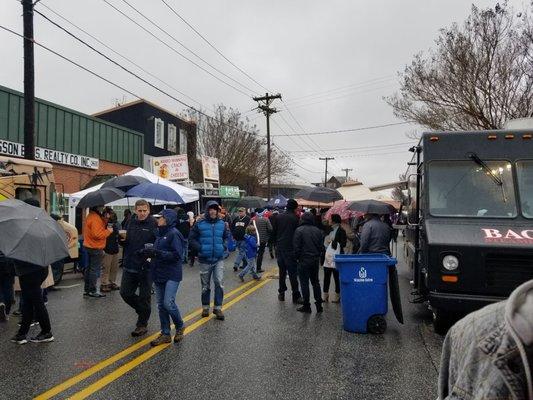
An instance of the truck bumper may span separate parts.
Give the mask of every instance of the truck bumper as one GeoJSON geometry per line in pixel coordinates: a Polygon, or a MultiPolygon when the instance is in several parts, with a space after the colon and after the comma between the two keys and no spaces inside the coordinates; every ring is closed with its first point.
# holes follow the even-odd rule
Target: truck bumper
{"type": "Polygon", "coordinates": [[[442,309],[448,311],[461,313],[466,312],[468,313],[474,311],[492,303],[507,299],[504,297],[460,294],[436,292],[429,292],[429,304],[434,308],[442,309]]]}

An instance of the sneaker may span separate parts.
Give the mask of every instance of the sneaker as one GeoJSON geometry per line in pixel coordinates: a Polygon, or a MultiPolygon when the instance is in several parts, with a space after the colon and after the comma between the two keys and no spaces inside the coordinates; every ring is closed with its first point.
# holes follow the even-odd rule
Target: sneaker
{"type": "Polygon", "coordinates": [[[332,303],[340,303],[340,295],[337,293],[335,293],[332,297],[332,303]]]}
{"type": "MultiPolygon", "coordinates": [[[[33,320],[30,325],[30,327],[31,327],[35,326],[39,324],[39,322],[35,320],[33,320]]],[[[20,322],[18,322],[17,325],[20,326],[23,324],[20,322]]]]}
{"type": "Polygon", "coordinates": [[[322,298],[323,302],[328,302],[329,300],[329,293],[323,293],[322,298]]]}
{"type": "Polygon", "coordinates": [[[254,280],[260,280],[261,278],[261,276],[260,276],[256,274],[257,275],[254,275],[252,276],[254,280]]]}
{"type": "Polygon", "coordinates": [[[311,313],[312,311],[310,305],[304,305],[302,306],[297,308],[298,313],[299,312],[306,313],[311,313]]]}
{"type": "Polygon", "coordinates": [[[28,343],[28,341],[26,335],[22,335],[18,334],[11,338],[11,342],[21,345],[28,343]]]}
{"type": "Polygon", "coordinates": [[[116,285],[118,284],[112,283],[110,285],[110,289],[114,291],[116,291],[120,290],[120,286],[116,285]]]}
{"type": "Polygon", "coordinates": [[[36,343],[43,343],[50,342],[54,341],[54,338],[51,332],[47,333],[43,333],[41,332],[40,334],[30,339],[31,342],[36,343]]]}
{"type": "Polygon", "coordinates": [[[157,338],[150,342],[150,345],[153,347],[159,346],[160,345],[167,344],[172,342],[172,339],[170,335],[168,335],[160,334],[157,338]]]}
{"type": "Polygon", "coordinates": [[[6,307],[5,303],[1,302],[0,303],[0,322],[4,322],[7,321],[6,307]]]}
{"type": "Polygon", "coordinates": [[[225,321],[225,317],[223,311],[220,309],[215,309],[214,308],[213,313],[216,317],[217,320],[225,321]]]}
{"type": "Polygon", "coordinates": [[[148,332],[147,327],[141,326],[137,327],[136,328],[132,333],[131,331],[131,336],[134,337],[139,337],[144,335],[148,332]]]}
{"type": "Polygon", "coordinates": [[[321,303],[317,302],[316,304],[315,302],[316,306],[317,313],[321,313],[323,312],[323,308],[321,303]]]}
{"type": "Polygon", "coordinates": [[[106,293],[111,292],[112,288],[111,289],[111,285],[101,285],[100,290],[102,292],[106,293]]]}
{"type": "Polygon", "coordinates": [[[175,344],[176,343],[180,342],[183,338],[184,336],[184,332],[185,328],[183,326],[181,329],[177,329],[173,340],[175,344]]]}
{"type": "Polygon", "coordinates": [[[89,296],[89,292],[84,291],[83,296],[84,297],[88,297],[89,296]]]}
{"type": "Polygon", "coordinates": [[[94,298],[102,298],[106,297],[106,295],[101,293],[96,292],[92,292],[87,294],[89,295],[87,296],[94,298]]]}
{"type": "Polygon", "coordinates": [[[202,311],[201,317],[204,318],[209,317],[209,310],[208,308],[204,308],[202,311]]]}
{"type": "Polygon", "coordinates": [[[283,293],[279,293],[278,296],[278,300],[281,301],[285,301],[285,294],[283,293]]]}
{"type": "Polygon", "coordinates": [[[303,300],[302,298],[299,294],[295,296],[293,294],[293,299],[292,299],[294,304],[303,304],[303,300]]]}
{"type": "Polygon", "coordinates": [[[244,282],[244,277],[243,276],[239,274],[239,278],[241,282],[244,282]]]}

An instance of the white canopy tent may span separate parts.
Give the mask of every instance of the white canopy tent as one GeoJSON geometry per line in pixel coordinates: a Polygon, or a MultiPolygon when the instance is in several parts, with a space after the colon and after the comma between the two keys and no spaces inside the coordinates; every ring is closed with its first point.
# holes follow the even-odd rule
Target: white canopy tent
{"type": "MultiPolygon", "coordinates": [[[[199,193],[197,190],[191,189],[160,177],[145,170],[140,167],[126,173],[125,175],[130,175],[143,177],[154,183],[158,183],[171,188],[179,194],[185,203],[191,203],[199,200],[199,193]]],[[[76,204],[87,194],[95,191],[101,188],[103,183],[69,195],[69,220],[74,221],[76,204]]],[[[108,204],[111,206],[122,206],[133,205],[138,198],[131,197],[129,198],[124,198],[108,204]]],[[[156,205],[167,204],[176,204],[154,199],[145,199],[156,205]]]]}

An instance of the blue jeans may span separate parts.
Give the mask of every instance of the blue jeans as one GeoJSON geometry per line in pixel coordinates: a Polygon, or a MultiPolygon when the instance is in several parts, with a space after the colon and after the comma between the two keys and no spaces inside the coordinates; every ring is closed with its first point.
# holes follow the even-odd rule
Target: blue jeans
{"type": "Polygon", "coordinates": [[[238,253],[234,264],[235,268],[239,268],[241,263],[241,261],[245,267],[246,263],[246,244],[245,240],[237,240],[236,242],[236,246],[238,253]]]}
{"type": "Polygon", "coordinates": [[[154,282],[158,309],[161,327],[161,333],[164,335],[170,335],[170,317],[174,323],[176,330],[181,329],[184,325],[184,324],[177,306],[175,300],[179,285],[179,282],[169,280],[169,281],[162,283],[154,282]]]}
{"type": "Polygon", "coordinates": [[[224,295],[224,285],[223,281],[224,275],[224,264],[223,259],[213,264],[200,264],[200,274],[202,289],[201,301],[203,309],[209,308],[211,288],[211,276],[213,276],[214,286],[215,286],[214,303],[214,309],[221,309],[224,295]]]}
{"type": "Polygon", "coordinates": [[[256,259],[255,257],[253,258],[247,258],[247,265],[244,269],[239,275],[240,277],[244,277],[247,273],[251,273],[254,278],[258,277],[257,272],[256,263],[256,259]]]}
{"type": "Polygon", "coordinates": [[[183,248],[183,262],[187,262],[188,255],[189,251],[189,243],[188,239],[185,239],[184,242],[185,242],[183,248]]]}

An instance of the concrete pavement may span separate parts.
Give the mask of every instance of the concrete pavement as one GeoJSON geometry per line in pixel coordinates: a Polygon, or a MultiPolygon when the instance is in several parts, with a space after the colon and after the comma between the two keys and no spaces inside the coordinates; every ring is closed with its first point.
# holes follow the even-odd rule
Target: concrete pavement
{"type": "MultiPolygon", "coordinates": [[[[123,303],[117,291],[102,299],[82,299],[82,285],[49,294],[49,307],[56,341],[49,344],[16,346],[7,340],[15,332],[17,319],[12,317],[7,325],[0,325],[0,353],[6,365],[0,398],[30,398],[45,393],[41,398],[92,398],[96,399],[127,398],[235,399],[240,398],[271,399],[275,398],[296,399],[431,399],[436,397],[437,368],[442,338],[432,332],[429,322],[430,315],[423,306],[408,303],[410,289],[406,270],[400,269],[405,325],[398,324],[391,313],[387,316],[388,330],[383,336],[351,334],[342,330],[340,305],[327,303],[323,315],[301,315],[290,301],[282,302],[277,301],[277,282],[270,279],[242,284],[232,270],[232,262],[226,262],[226,294],[230,294],[227,304],[226,321],[200,319],[198,314],[200,286],[197,268],[184,267],[184,279],[178,294],[178,302],[183,316],[189,315],[187,334],[182,343],[164,348],[150,349],[146,340],[135,339],[128,335],[134,327],[135,317],[133,311],[123,303]]],[[[150,333],[158,332],[159,323],[154,303],[150,326],[150,333]]],[[[80,279],[68,279],[61,285],[68,286],[78,283],[80,279]]],[[[266,254],[266,268],[274,268],[274,264],[266,254]]]]}

